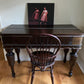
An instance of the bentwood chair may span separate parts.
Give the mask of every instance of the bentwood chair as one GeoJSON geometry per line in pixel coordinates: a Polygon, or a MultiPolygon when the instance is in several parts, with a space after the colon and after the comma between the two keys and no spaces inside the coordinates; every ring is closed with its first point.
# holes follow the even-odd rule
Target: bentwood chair
{"type": "Polygon", "coordinates": [[[54,66],[56,56],[60,48],[61,44],[60,40],[57,36],[50,34],[43,33],[39,35],[32,35],[31,34],[30,39],[27,43],[26,48],[28,52],[31,59],[32,69],[32,71],[31,84],[33,83],[33,80],[35,71],[50,71],[51,76],[52,84],[54,84],[53,73],[53,64],[54,66]],[[35,67],[39,67],[41,69],[37,70],[35,69],[35,67]],[[49,70],[46,70],[46,68],[49,68],[49,70]]]}

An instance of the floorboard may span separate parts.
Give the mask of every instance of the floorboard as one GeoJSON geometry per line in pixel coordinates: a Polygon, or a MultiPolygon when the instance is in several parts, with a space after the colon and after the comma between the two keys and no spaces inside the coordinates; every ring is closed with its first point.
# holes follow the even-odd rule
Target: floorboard
{"type": "MultiPolygon", "coordinates": [[[[15,66],[16,78],[12,78],[11,76],[11,72],[7,62],[5,61],[0,61],[0,84],[30,84],[31,78],[31,63],[29,62],[21,62],[19,65],[16,61],[15,63],[15,66]]],[[[65,64],[62,62],[56,62],[54,68],[54,73],[53,71],[54,75],[54,80],[55,84],[84,84],[84,75],[81,71],[77,64],[75,66],[73,71],[73,75],[72,77],[68,77],[69,66],[69,62],[65,63],[65,64]]],[[[32,84],[52,84],[51,82],[50,73],[49,71],[41,72],[37,71],[39,72],[35,72],[35,73],[34,83],[32,84]]]]}

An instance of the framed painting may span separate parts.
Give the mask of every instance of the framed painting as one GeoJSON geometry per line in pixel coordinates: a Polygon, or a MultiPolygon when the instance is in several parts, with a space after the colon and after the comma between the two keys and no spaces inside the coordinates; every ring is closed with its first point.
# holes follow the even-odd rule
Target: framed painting
{"type": "Polygon", "coordinates": [[[29,25],[53,25],[54,21],[54,3],[28,3],[28,19],[29,25]]]}

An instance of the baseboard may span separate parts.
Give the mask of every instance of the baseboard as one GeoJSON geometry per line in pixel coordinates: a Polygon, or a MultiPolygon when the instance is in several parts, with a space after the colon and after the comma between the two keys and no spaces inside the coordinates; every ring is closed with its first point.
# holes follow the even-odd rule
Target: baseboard
{"type": "Polygon", "coordinates": [[[80,68],[84,75],[84,60],[82,58],[78,58],[77,62],[80,68]]]}
{"type": "Polygon", "coordinates": [[[0,33],[2,31],[1,27],[0,29],[0,33]]]}

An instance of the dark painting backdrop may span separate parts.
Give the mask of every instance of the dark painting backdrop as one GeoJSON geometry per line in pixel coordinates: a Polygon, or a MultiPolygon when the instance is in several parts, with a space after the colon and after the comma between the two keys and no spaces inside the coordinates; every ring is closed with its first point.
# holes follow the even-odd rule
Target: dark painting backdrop
{"type": "Polygon", "coordinates": [[[53,22],[54,22],[54,3],[28,3],[28,22],[29,22],[29,25],[53,25],[53,22]],[[44,9],[45,7],[48,13],[47,13],[47,15],[46,15],[47,17],[46,18],[48,19],[46,21],[41,21],[42,16],[41,16],[44,9]],[[35,15],[36,15],[36,16],[35,15]],[[35,17],[34,17],[35,16],[35,17]]]}

